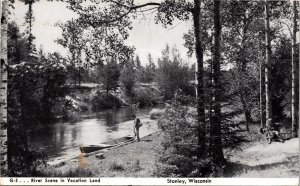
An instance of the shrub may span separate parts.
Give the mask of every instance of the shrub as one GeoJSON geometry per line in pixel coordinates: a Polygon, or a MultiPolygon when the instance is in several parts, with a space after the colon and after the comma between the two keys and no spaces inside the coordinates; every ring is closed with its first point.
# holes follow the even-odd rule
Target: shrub
{"type": "Polygon", "coordinates": [[[109,168],[111,171],[123,171],[124,169],[123,165],[120,164],[115,161],[113,161],[109,168]]]}
{"type": "Polygon", "coordinates": [[[119,99],[111,94],[102,94],[95,96],[92,100],[92,110],[106,109],[111,108],[117,108],[121,107],[122,103],[119,99]]]}
{"type": "Polygon", "coordinates": [[[167,45],[165,49],[162,52],[162,56],[158,61],[158,66],[156,79],[159,87],[162,92],[163,95],[165,100],[168,100],[173,98],[175,93],[178,88],[182,90],[186,95],[193,95],[195,94],[195,90],[194,86],[190,84],[190,71],[189,66],[185,63],[183,61],[179,53],[178,49],[175,47],[170,50],[169,46],[167,45]]]}
{"type": "Polygon", "coordinates": [[[149,114],[150,114],[150,119],[158,119],[162,117],[165,112],[165,109],[157,109],[155,108],[151,110],[149,114]]]}
{"type": "Polygon", "coordinates": [[[195,135],[196,134],[194,128],[192,127],[194,124],[194,120],[187,119],[192,116],[187,113],[187,108],[181,105],[178,100],[173,100],[171,104],[167,107],[163,116],[159,121],[159,126],[163,131],[163,136],[162,145],[165,151],[162,154],[157,165],[157,172],[159,176],[179,176],[188,177],[195,173],[193,172],[198,172],[199,165],[196,159],[196,149],[197,139],[195,135]]]}
{"type": "Polygon", "coordinates": [[[120,81],[123,88],[124,88],[127,95],[131,96],[132,94],[133,87],[135,86],[136,80],[136,72],[133,61],[130,61],[126,63],[125,66],[121,72],[120,81]]]}
{"type": "Polygon", "coordinates": [[[135,171],[140,171],[142,169],[140,165],[140,160],[136,160],[133,165],[134,172],[135,171]]]}
{"type": "Polygon", "coordinates": [[[155,105],[159,103],[161,99],[159,95],[160,93],[159,91],[152,87],[141,87],[136,89],[135,94],[133,99],[136,104],[137,102],[140,108],[147,106],[151,106],[155,105]]]}

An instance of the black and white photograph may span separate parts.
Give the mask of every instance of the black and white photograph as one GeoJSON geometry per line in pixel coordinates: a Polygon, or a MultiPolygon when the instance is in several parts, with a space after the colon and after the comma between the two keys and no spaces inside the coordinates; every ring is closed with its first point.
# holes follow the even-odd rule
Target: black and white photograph
{"type": "MultiPolygon", "coordinates": [[[[299,24],[299,1],[243,0],[1,0],[1,13],[0,128],[0,148],[1,177],[17,177],[40,178],[69,178],[71,184],[83,178],[94,178],[90,182],[96,182],[103,178],[167,178],[165,184],[190,184],[178,178],[299,178],[299,172],[299,24]]],[[[12,184],[21,182],[11,179],[12,184]]]]}

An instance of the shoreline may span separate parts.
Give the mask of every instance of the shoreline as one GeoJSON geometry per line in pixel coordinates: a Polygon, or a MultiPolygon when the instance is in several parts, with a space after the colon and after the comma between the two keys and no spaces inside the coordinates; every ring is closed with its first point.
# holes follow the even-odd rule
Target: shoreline
{"type": "Polygon", "coordinates": [[[113,147],[109,149],[101,150],[87,154],[81,153],[72,159],[66,160],[58,166],[50,165],[43,170],[42,172],[50,176],[58,176],[54,174],[58,172],[63,176],[67,176],[69,171],[76,170],[91,172],[93,174],[90,176],[111,177],[145,177],[154,176],[155,173],[156,161],[158,158],[159,153],[157,152],[161,150],[160,142],[161,132],[160,130],[142,137],[140,141],[135,141],[125,144],[118,145],[113,147]],[[101,158],[95,157],[101,153],[101,158]]]}
{"type": "MultiPolygon", "coordinates": [[[[144,140],[155,140],[153,139],[147,139],[156,134],[160,133],[160,131],[158,128],[157,120],[153,120],[146,116],[142,117],[140,117],[141,121],[143,124],[143,126],[140,131],[141,141],[139,142],[137,140],[131,141],[127,143],[119,144],[117,145],[107,149],[103,149],[96,151],[88,153],[81,153],[78,146],[78,153],[67,157],[58,158],[51,161],[48,160],[46,169],[64,169],[64,167],[68,166],[74,163],[82,161],[83,159],[87,159],[87,160],[92,157],[94,157],[98,154],[106,154],[110,154],[110,151],[114,151],[116,149],[121,148],[125,148],[124,151],[129,151],[125,149],[127,146],[134,145],[135,147],[136,143],[138,143],[144,140]],[[157,128],[152,132],[148,133],[147,128],[147,127],[151,127],[149,126],[156,126],[157,128]]],[[[129,120],[121,123],[125,124],[129,122],[133,122],[133,120],[129,120]]]]}

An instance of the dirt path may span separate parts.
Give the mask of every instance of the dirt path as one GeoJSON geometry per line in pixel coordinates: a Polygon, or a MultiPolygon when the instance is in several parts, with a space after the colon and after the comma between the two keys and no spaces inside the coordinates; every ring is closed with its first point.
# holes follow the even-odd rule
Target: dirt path
{"type": "Polygon", "coordinates": [[[236,177],[299,177],[299,138],[295,138],[287,141],[284,143],[274,142],[271,144],[267,144],[255,143],[251,146],[246,147],[241,151],[236,151],[230,159],[230,161],[237,163],[237,172],[236,177]]]}

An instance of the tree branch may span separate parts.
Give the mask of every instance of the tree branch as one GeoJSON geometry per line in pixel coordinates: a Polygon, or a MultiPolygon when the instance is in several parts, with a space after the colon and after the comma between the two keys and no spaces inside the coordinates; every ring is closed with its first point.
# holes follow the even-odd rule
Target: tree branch
{"type": "MultiPolygon", "coordinates": [[[[109,0],[109,1],[118,5],[124,7],[128,9],[128,11],[118,17],[115,18],[110,20],[103,20],[97,21],[97,24],[107,24],[115,22],[120,20],[126,16],[134,10],[148,6],[158,6],[162,5],[160,3],[156,3],[152,2],[139,5],[133,6],[128,6],[121,3],[117,2],[113,0],[109,0]]],[[[153,8],[149,8],[151,9],[147,9],[150,10],[155,9],[153,8]]]]}
{"type": "Polygon", "coordinates": [[[151,2],[139,5],[133,6],[128,6],[118,2],[114,0],[108,0],[111,2],[126,8],[130,10],[134,10],[148,6],[160,6],[161,4],[159,3],[151,2]]]}

